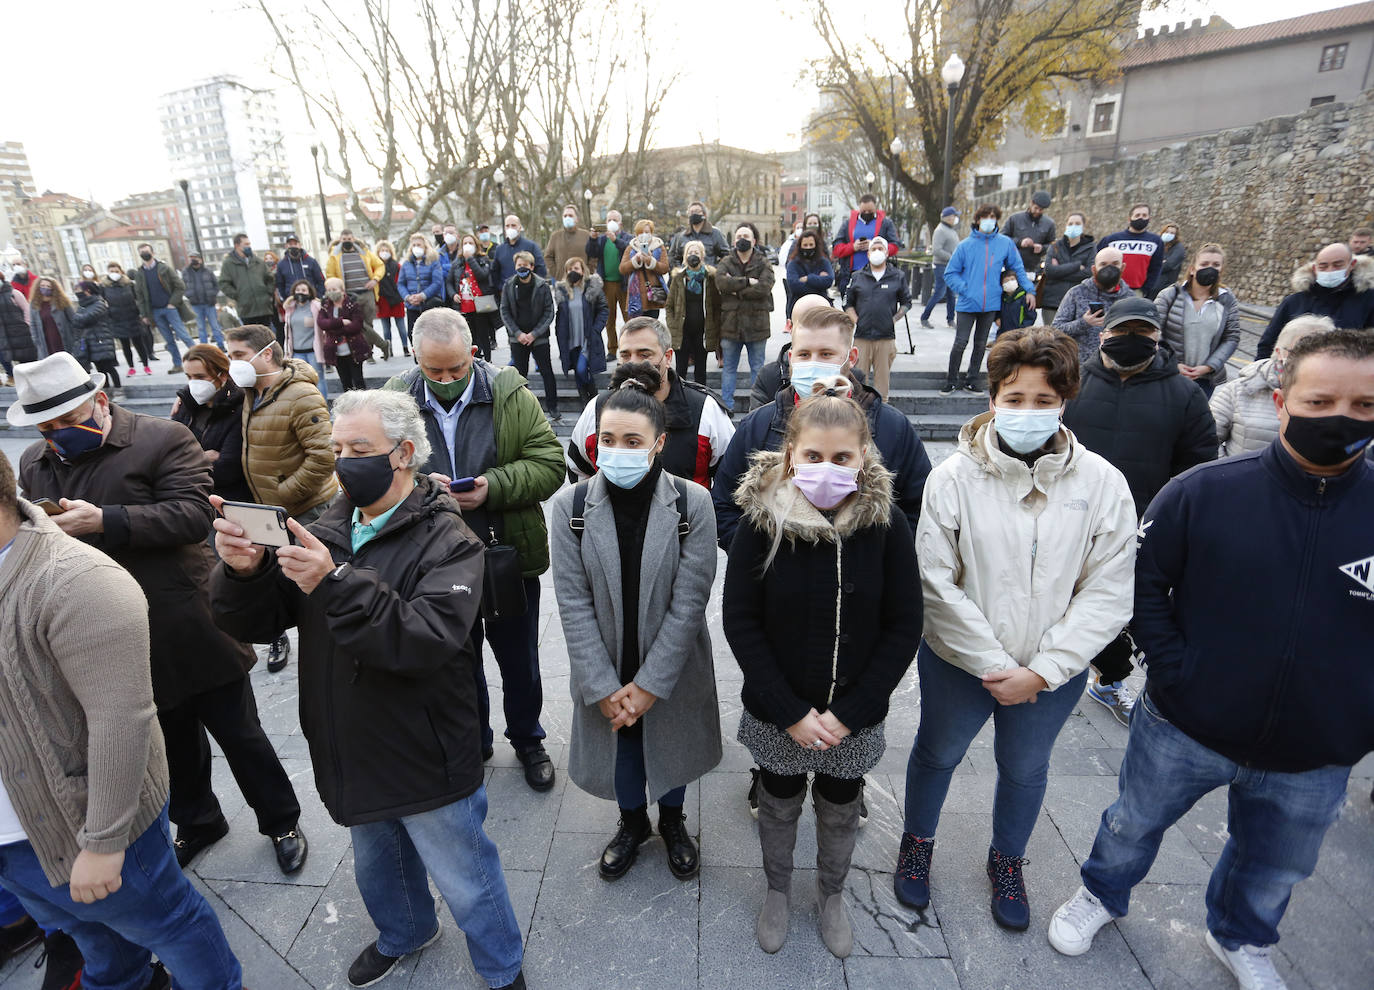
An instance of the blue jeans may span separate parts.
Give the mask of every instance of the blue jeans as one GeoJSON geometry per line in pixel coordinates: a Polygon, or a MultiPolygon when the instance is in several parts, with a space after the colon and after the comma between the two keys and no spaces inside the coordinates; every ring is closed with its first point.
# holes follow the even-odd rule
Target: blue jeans
{"type": "Polygon", "coordinates": [[[30,844],[26,841],[0,847],[0,882],[18,897],[34,920],[47,931],[63,930],[75,940],[85,959],[82,987],[88,990],[143,990],[148,981],[152,951],[174,975],[173,985],[181,990],[241,990],[242,972],[213,910],[180,870],[173,853],[166,808],[158,819],[126,849],[119,891],[89,905],[73,901],[67,886],[51,887],[30,844]]]}
{"type": "Polygon", "coordinates": [[[538,648],[540,585],[539,578],[525,578],[524,583],[528,607],[522,616],[489,622],[479,616],[472,627],[471,640],[476,661],[474,665],[484,750],[492,748],[494,737],[490,724],[490,700],[482,659],[483,638],[489,643],[501,673],[506,726],[505,735],[517,752],[522,753],[540,746],[547,735],[540,722],[543,697],[538,648]]]}
{"type": "Polygon", "coordinates": [[[200,305],[192,304],[192,308],[198,323],[199,343],[209,343],[209,338],[213,333],[213,340],[221,349],[225,349],[225,342],[220,324],[218,320],[216,308],[213,304],[200,305]]]}
{"type": "Polygon", "coordinates": [[[907,767],[904,830],[921,838],[935,836],[941,810],[954,770],[990,716],[995,720],[994,751],[998,771],[993,810],[992,847],[1006,856],[1022,857],[1044,800],[1050,756],[1057,736],[1082,695],[1088,674],[1085,670],[1055,690],[1041,692],[1035,702],[1009,706],[999,704],[976,677],[938,657],[923,640],[917,656],[921,701],[921,720],[907,767]]]}
{"type": "Polygon", "coordinates": [[[318,360],[313,350],[294,351],[292,356],[297,359],[306,363],[315,370],[318,376],[318,389],[327,402],[329,398],[325,369],[318,360]]]}
{"type": "Polygon", "coordinates": [[[762,340],[745,342],[722,338],[720,344],[722,354],[721,389],[721,396],[727,408],[733,411],[733,407],[739,358],[742,350],[747,350],[750,373],[750,389],[765,363],[766,341],[762,340]]]}
{"type": "Polygon", "coordinates": [[[161,333],[174,366],[179,368],[181,364],[180,354],[175,341],[179,339],[188,347],[194,345],[177,309],[164,307],[153,311],[154,322],[161,333]]]}
{"type": "Polygon", "coordinates": [[[955,294],[949,290],[944,281],[945,264],[935,264],[934,269],[934,282],[931,296],[921,316],[922,321],[927,321],[939,302],[943,299],[945,303],[946,315],[946,324],[954,325],[955,319],[955,294]]]}
{"type": "MultiPolygon", "coordinates": [[[[642,731],[626,737],[623,730],[616,736],[614,787],[618,805],[624,810],[646,807],[647,774],[643,749],[643,735],[642,731]]],[[[685,801],[686,787],[682,786],[667,792],[657,799],[660,804],[672,807],[681,807],[685,801]]]]}
{"type": "Polygon", "coordinates": [[[367,910],[378,929],[377,950],[395,958],[413,952],[433,936],[439,923],[427,876],[427,870],[465,936],[474,970],[494,988],[512,983],[522,967],[522,939],[495,845],[483,830],[488,804],[484,786],[468,797],[425,813],[351,827],[356,881],[367,910]]]}
{"type": "Polygon", "coordinates": [[[28,916],[27,912],[17,898],[7,890],[0,888],[0,926],[8,926],[28,916]]]}
{"type": "Polygon", "coordinates": [[[1282,773],[1242,767],[1189,737],[1160,715],[1146,692],[1139,697],[1131,716],[1128,745],[1119,777],[1119,797],[1103,814],[1092,852],[1080,870],[1084,884],[1114,916],[1126,916],[1131,889],[1145,877],[1155,858],[1164,833],[1204,795],[1220,786],[1228,786],[1228,840],[1213,870],[1206,894],[1207,928],[1221,945],[1232,950],[1243,944],[1270,945],[1279,941],[1277,926],[1285,912],[1293,886],[1314,872],[1323,838],[1342,808],[1351,767],[1331,766],[1300,773],[1282,773]]]}

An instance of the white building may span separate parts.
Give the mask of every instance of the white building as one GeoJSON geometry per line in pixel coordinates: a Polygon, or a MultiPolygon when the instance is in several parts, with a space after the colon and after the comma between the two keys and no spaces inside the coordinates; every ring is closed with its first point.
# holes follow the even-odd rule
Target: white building
{"type": "Polygon", "coordinates": [[[295,223],[295,203],[292,195],[283,135],[279,127],[274,95],[269,91],[252,89],[231,76],[217,76],[161,97],[160,118],[173,180],[189,180],[192,204],[205,252],[210,258],[231,250],[234,233],[247,232],[258,250],[278,249],[295,223]]]}

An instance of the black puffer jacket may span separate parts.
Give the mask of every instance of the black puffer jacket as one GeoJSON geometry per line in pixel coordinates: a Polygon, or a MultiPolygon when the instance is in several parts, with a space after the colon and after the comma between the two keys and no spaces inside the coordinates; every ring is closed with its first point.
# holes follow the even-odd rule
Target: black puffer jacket
{"type": "Polygon", "coordinates": [[[78,296],[77,305],[71,315],[71,323],[80,333],[86,359],[94,363],[116,361],[116,345],[109,317],[109,305],[101,295],[78,296]]]}
{"type": "Polygon", "coordinates": [[[1068,290],[1091,276],[1091,268],[1097,251],[1096,242],[1092,236],[1086,233],[1081,236],[1077,245],[1069,244],[1068,238],[1061,236],[1050,248],[1044,263],[1044,276],[1037,302],[1041,308],[1057,309],[1068,290]]]}
{"type": "Polygon", "coordinates": [[[757,453],[735,497],[744,514],[729,552],[722,609],[724,632],[744,675],[742,698],[745,708],[756,717],[786,729],[811,710],[830,711],[852,732],[877,724],[886,716],[890,696],[912,661],[921,638],[923,612],[920,591],[913,592],[917,563],[913,534],[903,514],[893,510],[890,474],[871,445],[863,466],[863,480],[857,497],[828,518],[797,492],[791,480],[781,477],[782,453],[757,453]],[[784,537],[770,566],[762,567],[772,546],[778,512],[782,512],[784,537]]]}
{"type": "Polygon", "coordinates": [[[116,282],[106,279],[100,283],[109,307],[109,316],[112,334],[119,340],[137,340],[144,332],[134,290],[127,277],[116,282]]]}
{"type": "Polygon", "coordinates": [[[1106,459],[1126,477],[1139,515],[1143,515],[1155,495],[1173,477],[1194,466],[1217,459],[1218,449],[1215,423],[1202,389],[1177,371],[1177,358],[1162,345],[1152,367],[1123,380],[1117,372],[1104,367],[1098,354],[1083,367],[1080,394],[1066,406],[1062,421],[1088,449],[1106,459]]]}
{"type": "Polygon", "coordinates": [[[37,352],[28,321],[22,307],[22,297],[7,280],[0,278],[0,352],[12,363],[29,363],[37,360],[37,352]]]}
{"type": "Polygon", "coordinates": [[[300,632],[299,720],[309,745],[318,791],[332,818],[345,827],[433,810],[471,795],[483,781],[470,633],[481,602],[484,548],[463,522],[455,501],[428,477],[422,477],[377,536],[355,555],[351,548],[352,503],[342,494],[309,530],[328,546],[336,564],[349,564],[330,573],[308,597],[283,576],[271,553],[263,570],[244,580],[219,565],[211,579],[211,598],[220,628],[245,641],[268,642],[294,624],[300,632]]]}
{"type": "Polygon", "coordinates": [[[242,405],[245,395],[232,381],[228,381],[205,406],[196,404],[187,385],[177,391],[178,403],[170,418],[188,427],[206,451],[215,451],[218,455],[211,465],[212,492],[228,500],[254,502],[255,498],[244,476],[242,466],[242,405]]]}

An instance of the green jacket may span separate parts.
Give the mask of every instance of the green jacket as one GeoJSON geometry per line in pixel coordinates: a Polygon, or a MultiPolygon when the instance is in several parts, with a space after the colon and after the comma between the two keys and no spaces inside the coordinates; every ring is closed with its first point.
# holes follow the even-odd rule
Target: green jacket
{"type": "MultiPolygon", "coordinates": [[[[565,467],[562,446],[548,423],[536,397],[528,389],[526,379],[511,367],[498,367],[477,360],[474,366],[487,375],[492,390],[494,431],[496,435],[497,465],[484,472],[488,485],[487,510],[500,517],[502,538],[518,550],[524,577],[538,577],[549,568],[549,547],[547,525],[541,504],[561,488],[565,467]]],[[[421,409],[435,452],[425,470],[448,472],[443,436],[433,415],[425,404],[423,380],[419,367],[390,379],[383,388],[410,393],[421,409]]]]}
{"type": "MultiPolygon", "coordinates": [[[[184,282],[176,269],[161,261],[157,261],[155,267],[156,274],[169,296],[169,305],[176,307],[181,311],[184,300],[184,282]]],[[[153,317],[146,283],[142,273],[142,265],[132,268],[127,276],[133,288],[137,305],[141,316],[150,321],[153,317]]]]}
{"type": "Polygon", "coordinates": [[[274,284],[264,261],[256,254],[246,260],[231,251],[225,255],[218,278],[219,290],[234,303],[240,318],[259,317],[275,313],[274,284]]]}

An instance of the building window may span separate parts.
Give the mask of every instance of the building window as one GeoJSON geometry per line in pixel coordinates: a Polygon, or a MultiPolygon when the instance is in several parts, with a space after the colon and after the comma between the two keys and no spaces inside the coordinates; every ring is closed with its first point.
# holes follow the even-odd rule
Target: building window
{"type": "Polygon", "coordinates": [[[979,198],[1000,190],[1002,186],[1003,177],[1001,172],[989,175],[975,175],[974,180],[974,197],[979,198]]]}
{"type": "Polygon", "coordinates": [[[1028,171],[1020,172],[1019,185],[1028,185],[1041,184],[1050,178],[1050,172],[1047,168],[1042,170],[1028,171]]]}
{"type": "Polygon", "coordinates": [[[1326,95],[1328,96],[1313,97],[1310,102],[1309,106],[1314,107],[1335,102],[1335,95],[1326,95]]]}
{"type": "Polygon", "coordinates": [[[833,197],[832,192],[828,190],[820,191],[818,198],[818,205],[822,207],[831,207],[833,204],[833,197]]]}
{"type": "Polygon", "coordinates": [[[1115,133],[1118,101],[1114,94],[1113,96],[1093,100],[1091,109],[1089,131],[1090,135],[1106,135],[1115,133]]]}
{"type": "Polygon", "coordinates": [[[1319,67],[1319,72],[1339,70],[1343,68],[1348,48],[1347,42],[1323,47],[1319,67]]]}

